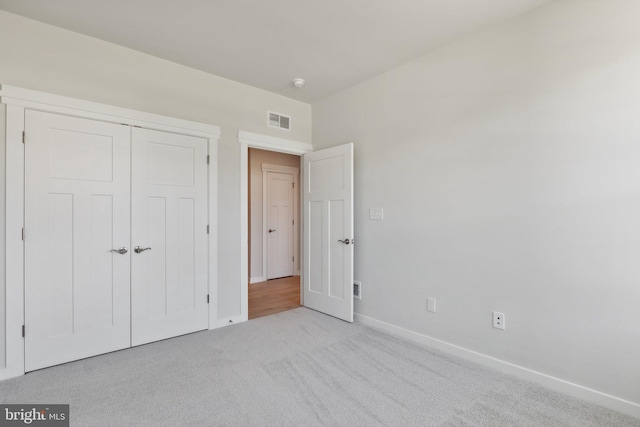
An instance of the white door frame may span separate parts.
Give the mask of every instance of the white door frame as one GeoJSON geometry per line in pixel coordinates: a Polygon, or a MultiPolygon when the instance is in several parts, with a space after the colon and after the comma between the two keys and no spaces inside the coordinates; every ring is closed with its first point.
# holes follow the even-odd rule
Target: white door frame
{"type": "Polygon", "coordinates": [[[208,177],[209,194],[208,213],[210,228],[209,240],[208,284],[211,297],[209,308],[209,329],[217,327],[217,251],[217,144],[221,134],[220,128],[216,126],[92,102],[5,85],[0,85],[0,103],[6,104],[6,170],[5,267],[5,317],[6,321],[4,334],[6,347],[5,351],[6,359],[4,365],[0,364],[0,380],[24,375],[24,339],[20,332],[24,324],[24,262],[22,232],[24,225],[24,157],[23,134],[25,127],[25,109],[30,109],[66,115],[201,137],[207,139],[210,162],[208,177]]]}
{"type": "MultiPolygon", "coordinates": [[[[299,184],[299,168],[265,163],[262,166],[263,177],[262,175],[263,185],[263,223],[262,232],[263,236],[262,249],[263,254],[262,258],[263,272],[265,279],[268,277],[267,270],[268,254],[267,245],[267,205],[267,195],[268,191],[267,178],[269,172],[273,172],[285,174],[289,174],[293,176],[294,189],[293,206],[293,219],[295,225],[293,239],[293,254],[299,254],[299,231],[300,227],[299,220],[299,196],[300,191],[299,184]]],[[[294,264],[293,275],[300,275],[300,269],[296,269],[294,264]]],[[[298,262],[300,265],[300,258],[298,262]]]]}
{"type": "MultiPolygon", "coordinates": [[[[249,244],[248,239],[248,204],[249,190],[248,167],[248,148],[254,148],[302,156],[303,154],[314,151],[312,144],[258,134],[240,130],[238,133],[238,142],[240,146],[240,270],[241,306],[240,321],[244,321],[248,320],[248,290],[249,276],[248,253],[249,244]]],[[[300,200],[300,189],[298,189],[298,200],[300,200]]]]}

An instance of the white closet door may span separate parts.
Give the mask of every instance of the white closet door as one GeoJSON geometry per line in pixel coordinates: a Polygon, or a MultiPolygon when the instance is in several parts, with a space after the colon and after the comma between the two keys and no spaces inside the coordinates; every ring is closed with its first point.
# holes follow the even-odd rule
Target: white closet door
{"type": "Polygon", "coordinates": [[[28,371],[116,350],[130,346],[130,254],[110,251],[123,247],[130,248],[130,128],[126,126],[26,110],[25,177],[25,370],[28,371]]]}
{"type": "Polygon", "coordinates": [[[138,128],[133,128],[132,133],[132,245],[144,251],[132,253],[132,344],[137,345],[208,328],[207,285],[207,149],[206,139],[138,128]]]}

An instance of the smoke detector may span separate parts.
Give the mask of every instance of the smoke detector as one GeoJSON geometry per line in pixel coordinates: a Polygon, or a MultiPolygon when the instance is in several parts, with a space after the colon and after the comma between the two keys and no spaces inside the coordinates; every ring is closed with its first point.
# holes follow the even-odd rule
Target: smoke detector
{"type": "Polygon", "coordinates": [[[292,83],[295,88],[301,88],[304,86],[305,82],[305,80],[301,78],[296,78],[292,80],[292,83]]]}

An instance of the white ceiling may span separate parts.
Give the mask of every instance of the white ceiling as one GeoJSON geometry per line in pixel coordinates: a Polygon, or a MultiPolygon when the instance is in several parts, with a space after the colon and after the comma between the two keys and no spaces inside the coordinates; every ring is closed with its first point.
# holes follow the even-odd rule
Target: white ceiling
{"type": "Polygon", "coordinates": [[[550,1],[547,0],[244,0],[0,0],[0,9],[104,40],[204,71],[307,102],[312,102],[340,91],[412,60],[455,39],[489,25],[508,19],[550,1]],[[303,89],[292,88],[291,79],[301,77],[308,81],[303,89]]]}

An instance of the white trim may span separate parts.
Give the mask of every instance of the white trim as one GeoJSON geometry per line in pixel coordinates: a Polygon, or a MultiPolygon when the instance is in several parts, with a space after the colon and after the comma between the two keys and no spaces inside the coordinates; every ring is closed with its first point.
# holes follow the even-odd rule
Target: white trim
{"type": "MultiPolygon", "coordinates": [[[[294,222],[293,247],[292,249],[294,254],[298,254],[299,225],[298,210],[298,184],[299,168],[287,166],[263,163],[261,167],[263,173],[262,178],[263,185],[262,194],[263,205],[262,207],[263,217],[262,226],[262,271],[264,276],[269,280],[268,268],[267,229],[267,214],[268,208],[267,204],[268,182],[268,173],[272,172],[284,174],[292,175],[293,185],[293,218],[294,222]]],[[[292,275],[296,275],[295,261],[292,259],[292,275]]]]}
{"type": "Polygon", "coordinates": [[[240,310],[240,321],[248,321],[248,287],[249,275],[248,254],[249,249],[248,234],[248,198],[249,190],[248,167],[248,146],[245,144],[241,144],[240,155],[240,310]]]}
{"type": "Polygon", "coordinates": [[[441,340],[382,321],[355,312],[356,321],[364,325],[390,333],[420,344],[435,348],[444,352],[522,379],[534,382],[552,389],[631,416],[640,418],[640,404],[617,397],[527,368],[441,340]]]}
{"type": "Polygon", "coordinates": [[[289,154],[300,155],[313,151],[313,147],[311,143],[305,143],[287,139],[253,133],[240,130],[238,133],[238,142],[252,148],[257,148],[269,151],[281,152],[289,154]]]}
{"type": "Polygon", "coordinates": [[[312,144],[252,133],[240,130],[238,133],[238,142],[240,146],[240,249],[240,275],[241,297],[241,313],[239,317],[244,321],[248,320],[248,286],[249,282],[248,249],[248,147],[257,148],[269,151],[283,152],[288,154],[301,155],[313,151],[312,144]]]}
{"type": "Polygon", "coordinates": [[[235,316],[233,317],[219,319],[209,328],[211,329],[215,329],[223,327],[230,326],[234,324],[243,322],[247,320],[242,318],[244,317],[240,316],[235,316]]]}
{"type": "MultiPolygon", "coordinates": [[[[265,277],[269,280],[269,274],[268,259],[267,255],[268,249],[267,238],[268,240],[267,226],[268,218],[267,214],[268,206],[267,201],[268,187],[267,183],[269,170],[262,169],[262,262],[262,272],[265,277]]],[[[253,227],[251,230],[254,231],[253,227]]]]}
{"type": "Polygon", "coordinates": [[[217,126],[170,117],[98,103],[11,86],[3,84],[0,87],[0,102],[9,105],[17,105],[31,109],[117,123],[177,133],[186,133],[190,135],[216,139],[220,139],[221,129],[217,126]]]}
{"type": "Polygon", "coordinates": [[[217,279],[218,267],[218,248],[217,244],[218,238],[218,212],[217,208],[218,192],[218,138],[209,138],[208,149],[209,160],[208,171],[208,186],[209,205],[208,209],[209,229],[209,234],[208,238],[209,248],[208,258],[209,266],[209,329],[214,329],[217,321],[218,305],[218,283],[217,279]]]}
{"type": "Polygon", "coordinates": [[[6,104],[6,173],[5,268],[6,340],[6,365],[0,367],[0,380],[24,374],[24,340],[20,333],[24,320],[24,258],[21,231],[24,224],[24,146],[22,142],[22,134],[25,129],[25,109],[29,109],[133,126],[206,138],[210,160],[208,182],[209,189],[208,220],[210,231],[208,240],[209,248],[209,274],[208,285],[210,298],[209,311],[209,329],[224,325],[217,318],[217,162],[217,145],[221,132],[219,127],[211,125],[122,108],[0,84],[0,103],[6,104]]]}
{"type": "Polygon", "coordinates": [[[0,379],[4,379],[24,375],[24,339],[21,333],[21,329],[24,324],[24,277],[23,272],[24,258],[22,232],[24,213],[24,147],[22,143],[22,133],[24,129],[24,107],[7,104],[6,111],[6,162],[5,166],[6,180],[5,187],[6,191],[5,200],[6,204],[5,235],[5,317],[6,321],[5,338],[5,349],[6,363],[4,367],[0,367],[0,379]]]}
{"type": "Polygon", "coordinates": [[[259,276],[257,277],[251,277],[249,283],[250,284],[259,283],[267,281],[266,276],[259,276]]]}
{"type": "Polygon", "coordinates": [[[263,163],[261,166],[261,170],[264,172],[274,172],[294,175],[294,176],[299,174],[299,168],[295,167],[280,165],[263,163]]]}

